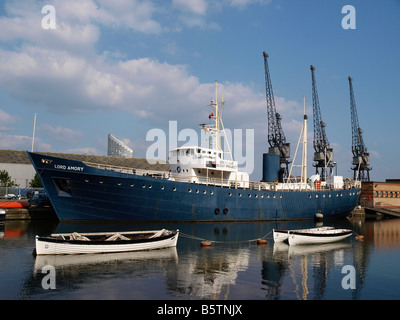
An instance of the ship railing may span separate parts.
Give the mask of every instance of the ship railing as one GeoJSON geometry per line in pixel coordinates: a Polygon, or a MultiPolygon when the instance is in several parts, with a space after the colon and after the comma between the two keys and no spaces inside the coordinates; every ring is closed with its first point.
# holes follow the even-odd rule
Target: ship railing
{"type": "Polygon", "coordinates": [[[151,170],[145,169],[141,169],[129,167],[116,166],[112,165],[103,164],[87,162],[83,162],[87,165],[91,167],[118,172],[130,174],[134,174],[136,175],[160,177],[161,178],[167,175],[169,173],[166,171],[151,170]]]}
{"type": "Polygon", "coordinates": [[[192,175],[181,173],[174,173],[166,171],[151,170],[117,166],[96,163],[84,162],[87,165],[92,167],[124,173],[145,176],[150,176],[154,178],[171,180],[175,181],[201,184],[232,188],[233,189],[245,189],[263,191],[305,191],[303,190],[312,191],[331,190],[357,188],[361,188],[361,181],[352,181],[344,184],[343,188],[337,188],[331,185],[315,187],[314,185],[310,186],[308,184],[291,182],[285,183],[280,183],[256,181],[225,179],[222,177],[207,177],[192,175]]]}
{"type": "Polygon", "coordinates": [[[185,182],[200,184],[215,186],[245,189],[249,189],[249,180],[236,180],[228,179],[221,177],[209,177],[193,175],[186,174],[180,173],[168,173],[167,178],[174,181],[185,182]]]}
{"type": "Polygon", "coordinates": [[[127,167],[114,166],[112,165],[103,164],[88,162],[84,162],[85,165],[95,168],[113,171],[131,174],[136,174],[136,170],[135,168],[127,167]]]}

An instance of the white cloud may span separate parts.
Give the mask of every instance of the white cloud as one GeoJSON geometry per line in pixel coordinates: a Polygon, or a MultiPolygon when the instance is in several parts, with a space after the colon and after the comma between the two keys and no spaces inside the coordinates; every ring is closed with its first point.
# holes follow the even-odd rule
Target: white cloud
{"type": "Polygon", "coordinates": [[[74,144],[78,143],[81,138],[83,137],[83,133],[81,131],[77,130],[73,130],[68,128],[60,127],[54,127],[48,124],[42,124],[37,130],[41,133],[56,141],[65,143],[74,144]]]}
{"type": "Polygon", "coordinates": [[[0,110],[0,131],[5,131],[12,130],[12,127],[9,126],[17,122],[19,118],[8,113],[1,109],[0,110]]]}
{"type": "Polygon", "coordinates": [[[268,4],[272,2],[272,0],[227,0],[224,2],[226,2],[231,6],[241,9],[243,9],[252,4],[257,3],[263,5],[268,4]]]}
{"type": "Polygon", "coordinates": [[[162,31],[161,25],[152,18],[157,9],[150,1],[124,0],[102,1],[94,1],[88,0],[84,1],[76,0],[70,1],[56,0],[54,5],[58,12],[67,19],[72,21],[76,21],[83,23],[95,22],[104,25],[117,28],[122,27],[145,33],[158,33],[162,31]]]}
{"type": "MultiPolygon", "coordinates": [[[[8,16],[0,17],[0,40],[8,45],[0,47],[0,87],[27,105],[53,113],[60,114],[87,113],[120,110],[127,110],[136,117],[144,120],[151,126],[168,126],[168,120],[178,120],[180,127],[194,127],[208,119],[209,110],[205,107],[214,96],[214,83],[201,83],[199,79],[190,73],[187,66],[161,62],[154,58],[128,58],[120,51],[97,53],[95,46],[101,36],[102,27],[156,34],[171,29],[154,18],[175,9],[172,15],[187,26],[219,28],[216,23],[208,22],[207,12],[218,5],[204,0],[183,1],[172,0],[172,9],[164,5],[160,8],[148,1],[115,1],[75,0],[67,1],[55,0],[51,3],[56,8],[57,20],[57,30],[45,30],[41,28],[41,3],[23,0],[18,2],[8,2],[5,7],[8,16]]],[[[253,128],[267,131],[265,96],[255,92],[246,84],[225,82],[219,85],[220,96],[226,100],[224,119],[227,128],[253,128]]],[[[47,134],[49,141],[66,143],[79,141],[83,133],[72,129],[42,125],[37,130],[47,134]]],[[[10,136],[3,134],[0,146],[8,145],[9,140],[17,146],[30,146],[30,137],[10,136]]],[[[297,113],[297,103],[276,97],[277,109],[297,113]]],[[[70,148],[70,152],[97,153],[96,148],[70,148]]],[[[171,53],[176,52],[177,44],[173,42],[169,48],[171,53]]],[[[42,143],[41,150],[47,151],[52,145],[42,143]]],[[[239,2],[231,1],[227,5],[239,7],[239,2]]],[[[240,7],[248,5],[252,1],[241,1],[240,7]]]]}
{"type": "MultiPolygon", "coordinates": [[[[32,137],[19,135],[11,135],[4,133],[0,132],[0,149],[24,150],[31,150],[32,144],[32,137]]],[[[40,138],[35,137],[34,150],[51,151],[52,149],[51,145],[42,141],[40,138]]]]}
{"type": "MultiPolygon", "coordinates": [[[[126,60],[116,63],[107,61],[101,56],[92,61],[76,57],[62,51],[52,51],[35,47],[25,47],[23,53],[0,50],[0,85],[19,99],[43,108],[54,113],[89,112],[104,110],[126,110],[150,123],[159,124],[161,120],[180,120],[192,115],[193,121],[202,122],[208,111],[205,107],[214,96],[215,88],[214,83],[200,83],[198,78],[190,74],[185,65],[174,65],[148,58],[126,60]]],[[[227,103],[225,109],[227,120],[235,126],[252,128],[259,122],[261,127],[266,125],[267,114],[264,94],[257,93],[247,85],[239,83],[219,83],[219,99],[223,97],[227,103]]],[[[277,111],[286,114],[284,121],[290,114],[302,114],[302,109],[297,102],[275,97],[277,111]]]]}
{"type": "Polygon", "coordinates": [[[172,4],[177,8],[183,11],[189,11],[196,14],[201,15],[205,14],[207,9],[207,5],[206,1],[202,0],[172,0],[172,4]]]}
{"type": "Polygon", "coordinates": [[[89,52],[93,49],[93,45],[99,38],[99,31],[97,26],[88,23],[74,24],[62,17],[63,9],[56,10],[57,21],[55,30],[46,30],[42,28],[41,23],[44,16],[41,12],[41,7],[38,2],[26,1],[18,1],[20,2],[6,4],[6,10],[9,15],[0,18],[0,40],[13,43],[17,43],[22,40],[26,43],[33,43],[42,47],[52,48],[54,50],[65,50],[79,54],[83,54],[89,52]]]}

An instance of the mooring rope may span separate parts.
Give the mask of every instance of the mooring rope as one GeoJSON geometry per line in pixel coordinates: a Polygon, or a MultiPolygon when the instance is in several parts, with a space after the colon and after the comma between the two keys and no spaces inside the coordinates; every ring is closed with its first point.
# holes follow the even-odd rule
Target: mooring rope
{"type": "Polygon", "coordinates": [[[261,239],[265,239],[268,235],[270,235],[272,231],[270,231],[270,232],[263,236],[263,237],[255,239],[239,241],[224,241],[210,240],[203,238],[198,237],[190,235],[180,232],[180,236],[182,236],[189,239],[203,241],[209,241],[212,243],[240,243],[255,242],[261,239]]]}

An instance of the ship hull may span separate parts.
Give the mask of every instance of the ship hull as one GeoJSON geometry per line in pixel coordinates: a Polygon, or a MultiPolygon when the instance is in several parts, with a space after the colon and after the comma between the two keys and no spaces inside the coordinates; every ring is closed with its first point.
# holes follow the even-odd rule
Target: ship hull
{"type": "Polygon", "coordinates": [[[354,208],[358,201],[360,189],[312,191],[283,191],[238,189],[200,184],[173,181],[166,179],[119,172],[87,166],[83,162],[33,153],[27,153],[40,177],[56,213],[60,221],[73,220],[114,220],[149,221],[241,221],[264,220],[293,220],[314,219],[317,213],[322,213],[324,218],[339,218],[347,216],[354,208]]]}

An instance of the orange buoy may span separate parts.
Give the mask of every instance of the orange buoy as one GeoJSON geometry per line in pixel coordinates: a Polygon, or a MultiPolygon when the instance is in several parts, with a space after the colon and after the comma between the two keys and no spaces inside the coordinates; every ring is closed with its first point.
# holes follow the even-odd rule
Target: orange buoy
{"type": "Polygon", "coordinates": [[[267,240],[263,239],[259,238],[261,239],[257,239],[257,244],[266,244],[267,242],[267,240]]]}
{"type": "Polygon", "coordinates": [[[201,242],[201,246],[211,246],[212,242],[211,244],[211,241],[206,240],[201,242]]]}

